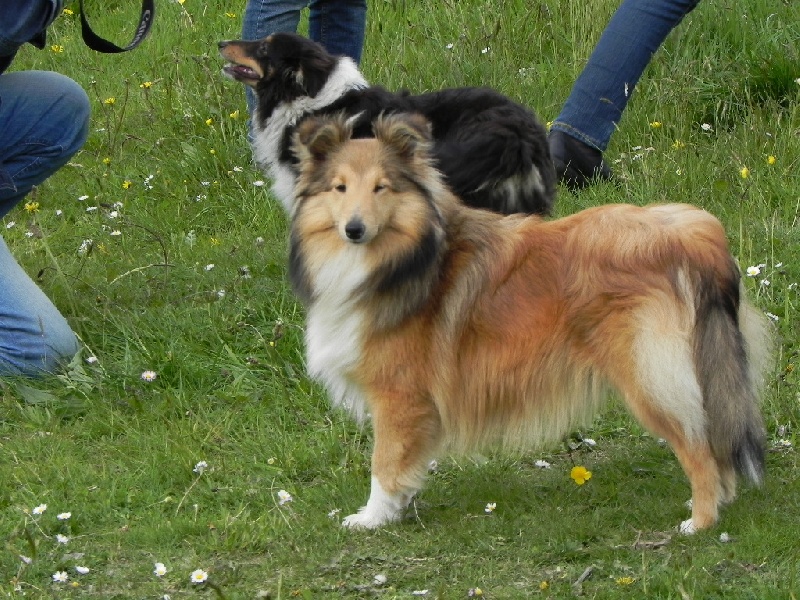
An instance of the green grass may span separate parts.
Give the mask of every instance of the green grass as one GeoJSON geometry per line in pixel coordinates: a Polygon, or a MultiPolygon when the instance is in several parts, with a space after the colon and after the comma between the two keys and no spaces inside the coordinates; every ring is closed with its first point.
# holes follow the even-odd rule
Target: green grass
{"type": "MultiPolygon", "coordinates": [[[[412,591],[428,590],[427,598],[464,598],[478,587],[487,598],[565,597],[620,598],[795,598],[800,595],[798,438],[800,381],[797,373],[800,260],[800,58],[800,6],[796,2],[707,0],[674,32],[648,68],[607,154],[623,184],[558,195],[558,215],[609,202],[687,201],[702,206],[723,220],[741,266],[762,265],[760,275],[745,280],[756,305],[775,316],[778,347],[763,405],[769,435],[768,478],[764,489],[744,489],[715,530],[687,538],[675,535],[674,528],[687,514],[688,484],[671,453],[613,405],[583,435],[596,439],[596,447],[576,442],[580,435],[537,453],[442,459],[404,522],[371,533],[342,530],[338,520],[364,503],[368,494],[370,432],[329,408],[324,392],[305,377],[302,345],[303,311],[286,284],[286,217],[251,164],[243,89],[220,76],[216,41],[239,36],[243,3],[161,2],[152,35],[137,51],[117,56],[98,55],[82,46],[76,15],[58,20],[47,40],[64,51],[23,49],[13,68],[46,68],[66,73],[84,85],[94,102],[92,132],[84,150],[29,198],[39,212],[18,208],[4,219],[3,236],[21,263],[65,313],[85,346],[66,374],[45,381],[0,381],[0,587],[4,597],[49,598],[301,598],[412,597],[412,591]],[[575,464],[589,467],[594,477],[580,488],[568,476],[575,464]],[[191,584],[190,573],[200,567],[210,573],[206,585],[191,584]],[[53,584],[52,574],[67,570],[71,583],[53,584]],[[167,565],[166,576],[153,575],[155,561],[167,565]],[[288,491],[294,500],[279,505],[278,490],[288,491]],[[158,374],[152,383],[139,377],[148,369],[158,374]],[[210,466],[199,475],[192,470],[202,459],[210,466]]],[[[419,91],[447,86],[488,84],[533,107],[545,122],[554,118],[615,5],[614,0],[552,2],[452,0],[440,3],[371,1],[363,69],[372,82],[419,91]]],[[[116,1],[90,16],[97,32],[124,44],[137,17],[137,3],[116,1]]]]}

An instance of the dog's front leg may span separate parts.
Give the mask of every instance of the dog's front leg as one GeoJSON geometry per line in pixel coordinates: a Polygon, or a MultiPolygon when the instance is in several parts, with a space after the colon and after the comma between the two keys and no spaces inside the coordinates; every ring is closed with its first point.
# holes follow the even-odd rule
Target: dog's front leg
{"type": "Polygon", "coordinates": [[[438,447],[441,433],[441,425],[438,413],[432,403],[426,399],[403,398],[381,395],[381,404],[372,406],[372,417],[375,439],[372,461],[371,491],[367,504],[356,513],[345,518],[342,525],[349,527],[374,528],[399,520],[414,495],[421,487],[430,461],[438,447]]]}

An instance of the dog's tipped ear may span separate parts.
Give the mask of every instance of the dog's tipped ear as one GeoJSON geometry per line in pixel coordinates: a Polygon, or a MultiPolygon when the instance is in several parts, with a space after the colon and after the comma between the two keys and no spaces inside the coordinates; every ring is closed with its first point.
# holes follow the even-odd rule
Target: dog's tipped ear
{"type": "Polygon", "coordinates": [[[330,153],[336,150],[352,136],[352,126],[342,115],[334,117],[311,117],[303,120],[294,133],[292,149],[296,157],[301,163],[308,160],[317,163],[324,161],[330,153]]]}
{"type": "Polygon", "coordinates": [[[409,157],[428,154],[432,143],[432,125],[423,115],[414,113],[410,114],[404,113],[400,114],[383,115],[377,119],[373,127],[374,134],[377,138],[390,147],[401,156],[409,157]]]}

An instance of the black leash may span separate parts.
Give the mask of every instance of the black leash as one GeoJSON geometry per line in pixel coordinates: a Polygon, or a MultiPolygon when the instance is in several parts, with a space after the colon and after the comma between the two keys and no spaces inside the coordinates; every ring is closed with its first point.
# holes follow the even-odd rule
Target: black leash
{"type": "Polygon", "coordinates": [[[118,46],[94,33],[89,24],[85,14],[84,0],[79,0],[80,14],[83,40],[88,47],[96,51],[104,53],[118,53],[128,51],[133,49],[139,45],[147,35],[153,22],[155,11],[154,4],[154,0],[143,0],[140,22],[133,40],[129,44],[123,48],[118,46]]]}

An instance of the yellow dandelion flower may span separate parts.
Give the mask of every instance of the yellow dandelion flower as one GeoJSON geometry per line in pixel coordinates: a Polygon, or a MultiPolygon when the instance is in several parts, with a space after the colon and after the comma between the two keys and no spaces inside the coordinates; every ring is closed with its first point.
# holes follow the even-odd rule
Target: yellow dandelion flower
{"type": "Polygon", "coordinates": [[[657,129],[662,127],[662,123],[659,121],[654,121],[650,123],[650,127],[654,129],[657,129]]]}
{"type": "Polygon", "coordinates": [[[544,591],[548,589],[549,587],[549,582],[547,581],[541,581],[539,585],[539,589],[542,591],[544,591]]]}
{"type": "Polygon", "coordinates": [[[102,163],[105,165],[110,165],[111,161],[110,157],[106,157],[102,159],[102,163]]]}
{"type": "Polygon", "coordinates": [[[122,184],[123,189],[128,189],[132,186],[132,182],[129,180],[125,180],[122,184]]]}
{"type": "Polygon", "coordinates": [[[185,0],[177,0],[178,3],[182,6],[185,2],[185,0]]]}
{"type": "Polygon", "coordinates": [[[205,122],[205,123],[207,126],[211,126],[213,124],[213,120],[212,118],[208,118],[205,122]]]}
{"type": "Polygon", "coordinates": [[[51,51],[55,53],[63,53],[64,49],[64,46],[55,44],[50,46],[51,51]]]}
{"type": "Polygon", "coordinates": [[[221,243],[219,239],[214,237],[211,237],[210,240],[210,244],[213,246],[219,246],[221,243]]]}
{"type": "Polygon", "coordinates": [[[24,209],[28,212],[32,213],[40,211],[39,210],[40,204],[37,202],[28,202],[24,205],[24,209]]]}
{"type": "Polygon", "coordinates": [[[62,12],[63,15],[70,16],[74,15],[74,11],[68,8],[64,8],[62,12]]]}
{"type": "Polygon", "coordinates": [[[114,97],[110,97],[104,100],[104,104],[109,105],[114,105],[116,101],[116,98],[114,97]]]}
{"type": "Polygon", "coordinates": [[[685,147],[685,143],[680,140],[676,139],[672,145],[673,148],[677,149],[681,149],[685,147]]]}
{"type": "Polygon", "coordinates": [[[777,159],[774,155],[770,155],[767,159],[767,163],[770,165],[772,165],[776,164],[777,160],[777,159]]]}
{"type": "Polygon", "coordinates": [[[139,87],[143,89],[150,89],[152,86],[153,85],[151,81],[146,81],[142,83],[139,87]]]}
{"type": "Polygon", "coordinates": [[[240,111],[238,109],[228,115],[233,119],[238,119],[240,115],[240,111]]]}
{"type": "Polygon", "coordinates": [[[570,476],[575,482],[578,485],[582,485],[592,477],[592,473],[583,466],[576,466],[571,469],[570,476]]]}
{"type": "Polygon", "coordinates": [[[621,577],[616,579],[616,583],[620,585],[630,585],[636,580],[632,577],[626,576],[625,577],[621,577]]]}
{"type": "Polygon", "coordinates": [[[236,13],[228,12],[226,12],[225,15],[226,17],[231,18],[235,18],[237,17],[236,13]]]}
{"type": "Polygon", "coordinates": [[[552,125],[552,121],[547,121],[546,125],[546,129],[549,131],[551,129],[552,125]]]}
{"type": "Polygon", "coordinates": [[[746,167],[742,167],[740,170],[740,174],[743,179],[749,178],[750,174],[750,170],[746,167]]]}
{"type": "Polygon", "coordinates": [[[209,150],[209,152],[211,155],[215,155],[216,154],[216,150],[212,148],[212,149],[209,150]]]}

